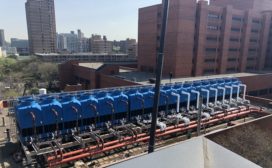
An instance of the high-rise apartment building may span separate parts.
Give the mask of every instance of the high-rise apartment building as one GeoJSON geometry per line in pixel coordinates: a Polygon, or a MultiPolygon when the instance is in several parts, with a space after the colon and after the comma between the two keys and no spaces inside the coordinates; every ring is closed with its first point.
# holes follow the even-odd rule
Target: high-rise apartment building
{"type": "Polygon", "coordinates": [[[95,53],[112,53],[113,47],[113,43],[112,41],[108,41],[106,36],[101,37],[101,35],[92,35],[91,39],[90,40],[90,47],[92,52],[95,53]]]}
{"type": "Polygon", "coordinates": [[[90,52],[89,38],[85,38],[83,33],[79,30],[78,29],[77,34],[73,31],[72,31],[69,33],[62,33],[57,35],[57,47],[59,52],[64,52],[66,51],[71,53],[75,53],[90,52]]]}
{"type": "Polygon", "coordinates": [[[5,41],[4,30],[2,29],[0,29],[0,47],[4,47],[5,45],[5,41]]]}
{"type": "Polygon", "coordinates": [[[29,43],[30,53],[52,53],[56,52],[56,28],[55,17],[54,0],[27,0],[26,5],[25,3],[26,10],[26,14],[28,31],[29,43]]]}
{"type": "MultiPolygon", "coordinates": [[[[171,0],[169,4],[169,12],[165,43],[165,54],[163,74],[166,76],[171,72],[175,77],[192,76],[200,76],[206,74],[219,74],[249,71],[259,71],[268,69],[272,69],[272,0],[210,0],[209,5],[207,1],[201,0],[197,2],[192,0],[171,0]]],[[[152,6],[139,9],[138,60],[138,66],[139,70],[144,71],[154,72],[156,63],[157,51],[159,46],[162,15],[162,4],[152,6]]]]}

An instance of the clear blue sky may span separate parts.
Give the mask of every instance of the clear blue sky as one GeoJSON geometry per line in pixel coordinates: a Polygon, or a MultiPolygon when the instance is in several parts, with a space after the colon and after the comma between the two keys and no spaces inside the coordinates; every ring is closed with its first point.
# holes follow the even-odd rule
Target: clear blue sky
{"type": "MultiPolygon", "coordinates": [[[[116,39],[117,40],[124,39],[128,37],[137,38],[138,20],[138,8],[152,5],[160,3],[162,0],[55,0],[57,32],[65,33],[80,28],[84,32],[87,37],[94,33],[103,35],[107,35],[110,40],[116,39]]],[[[27,38],[27,31],[25,11],[25,5],[26,0],[1,0],[0,11],[0,28],[5,30],[6,41],[10,41],[10,37],[21,38],[27,38]]]]}

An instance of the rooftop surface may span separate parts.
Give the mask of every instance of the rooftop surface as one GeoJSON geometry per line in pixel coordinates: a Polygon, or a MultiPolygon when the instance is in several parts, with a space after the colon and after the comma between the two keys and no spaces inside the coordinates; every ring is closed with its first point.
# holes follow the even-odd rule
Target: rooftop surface
{"type": "Polygon", "coordinates": [[[79,56],[77,55],[84,56],[88,56],[92,55],[96,56],[97,55],[101,56],[106,55],[115,55],[122,56],[126,56],[129,54],[119,53],[94,53],[90,52],[88,53],[35,53],[35,55],[40,56],[79,56]]]}
{"type": "MultiPolygon", "coordinates": [[[[171,81],[172,83],[176,83],[188,81],[202,80],[207,79],[221,78],[228,77],[242,77],[253,76],[263,74],[272,73],[270,72],[261,72],[263,73],[257,72],[249,72],[247,73],[239,73],[229,74],[213,75],[207,76],[191,77],[173,78],[171,81]]],[[[125,72],[121,72],[117,75],[116,76],[123,79],[136,82],[137,83],[144,85],[150,85],[149,79],[151,78],[155,78],[155,74],[151,73],[135,71],[127,71],[125,72]]],[[[170,80],[169,78],[162,78],[161,83],[163,84],[170,83],[170,80]]]]}
{"type": "Polygon", "coordinates": [[[77,65],[84,67],[94,69],[99,69],[102,65],[103,67],[104,63],[98,63],[100,62],[96,63],[80,63],[77,65]]]}

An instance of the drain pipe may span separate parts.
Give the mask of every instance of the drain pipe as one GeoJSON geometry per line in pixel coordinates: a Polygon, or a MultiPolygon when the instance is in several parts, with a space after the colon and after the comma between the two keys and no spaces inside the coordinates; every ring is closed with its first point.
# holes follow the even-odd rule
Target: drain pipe
{"type": "Polygon", "coordinates": [[[215,92],[215,100],[214,104],[216,105],[217,104],[218,94],[218,90],[215,88],[211,88],[209,89],[215,92]]]}
{"type": "Polygon", "coordinates": [[[176,96],[177,98],[176,112],[179,113],[180,105],[180,95],[173,92],[172,93],[171,92],[172,96],[176,96]]]}
{"type": "Polygon", "coordinates": [[[183,91],[182,90],[182,94],[186,95],[187,97],[187,111],[189,111],[190,105],[190,101],[191,97],[190,93],[183,91]]]}
{"type": "Polygon", "coordinates": [[[240,84],[239,87],[243,87],[244,88],[243,93],[243,101],[247,100],[245,99],[247,86],[244,84],[240,84]]]}
{"type": "Polygon", "coordinates": [[[197,109],[199,109],[199,105],[200,97],[200,92],[195,90],[193,90],[190,92],[197,94],[197,106],[196,104],[197,109]]]}
{"type": "Polygon", "coordinates": [[[208,108],[209,104],[209,95],[210,91],[206,89],[202,89],[200,90],[207,93],[207,96],[206,105],[208,108]]]}

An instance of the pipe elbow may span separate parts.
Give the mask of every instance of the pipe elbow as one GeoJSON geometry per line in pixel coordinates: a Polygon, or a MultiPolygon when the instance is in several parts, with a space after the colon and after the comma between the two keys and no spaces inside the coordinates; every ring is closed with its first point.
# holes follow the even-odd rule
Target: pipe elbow
{"type": "Polygon", "coordinates": [[[208,113],[205,113],[205,112],[200,115],[203,117],[205,118],[203,119],[210,119],[211,117],[212,116],[208,113]]]}
{"type": "Polygon", "coordinates": [[[158,120],[156,125],[158,125],[156,126],[160,128],[160,131],[165,131],[166,127],[166,124],[162,122],[159,121],[158,120]]]}

